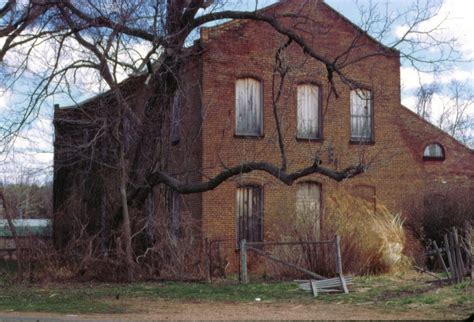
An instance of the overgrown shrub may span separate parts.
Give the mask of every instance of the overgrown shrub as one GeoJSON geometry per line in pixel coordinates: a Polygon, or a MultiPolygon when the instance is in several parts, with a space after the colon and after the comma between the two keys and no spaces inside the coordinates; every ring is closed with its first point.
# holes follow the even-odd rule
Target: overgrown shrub
{"type": "Polygon", "coordinates": [[[329,197],[326,205],[325,229],[330,232],[339,234],[342,239],[341,245],[343,256],[343,266],[345,270],[357,274],[367,274],[403,271],[408,265],[409,260],[403,253],[406,243],[406,236],[401,215],[391,213],[383,204],[377,203],[375,210],[373,205],[360,198],[352,196],[343,190],[332,193],[329,197]]]}
{"type": "MultiPolygon", "coordinates": [[[[393,214],[384,206],[380,204],[375,208],[363,199],[355,197],[342,190],[331,193],[326,201],[321,234],[321,240],[333,240],[336,234],[341,236],[341,248],[344,272],[354,274],[369,274],[404,271],[409,265],[409,258],[403,254],[406,241],[405,232],[400,214],[393,214]]],[[[330,277],[335,274],[336,261],[334,245],[327,245],[313,246],[281,246],[272,248],[272,254],[317,273],[330,277]]],[[[303,220],[294,216],[281,216],[282,220],[275,229],[278,240],[316,240],[315,232],[316,216],[311,223],[307,217],[303,220]]],[[[298,276],[293,269],[276,264],[269,265],[270,274],[281,278],[298,276]]]]}
{"type": "Polygon", "coordinates": [[[432,192],[425,194],[422,202],[417,201],[418,196],[411,198],[407,201],[406,207],[409,212],[407,219],[407,226],[417,239],[425,245],[429,244],[431,240],[435,240],[440,244],[442,243],[444,234],[453,227],[461,229],[466,221],[474,221],[474,195],[465,189],[458,189],[454,190],[446,190],[438,192],[432,192]]]}

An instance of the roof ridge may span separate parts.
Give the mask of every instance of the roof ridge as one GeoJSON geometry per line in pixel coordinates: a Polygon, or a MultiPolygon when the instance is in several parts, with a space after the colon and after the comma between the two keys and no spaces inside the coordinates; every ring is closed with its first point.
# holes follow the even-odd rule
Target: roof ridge
{"type": "Polygon", "coordinates": [[[436,125],[425,119],[406,106],[402,104],[399,105],[403,108],[403,109],[411,114],[423,122],[436,130],[445,136],[449,137],[452,140],[457,144],[464,148],[468,150],[469,152],[474,153],[474,149],[471,148],[465,144],[461,142],[450,134],[436,125]]]}
{"type": "MultiPolygon", "coordinates": [[[[399,50],[388,46],[371,36],[368,32],[363,29],[340,12],[328,4],[327,4],[325,0],[316,0],[316,3],[320,3],[327,7],[329,10],[337,15],[359,32],[366,36],[377,45],[381,46],[383,49],[395,52],[395,53],[399,54],[399,50]]],[[[201,27],[201,38],[204,30],[207,34],[210,31],[216,31],[220,29],[230,28],[234,25],[238,25],[250,22],[250,19],[231,19],[216,25],[207,27],[201,27]]],[[[253,12],[263,12],[277,7],[295,0],[279,0],[275,3],[267,6],[256,10],[253,12]]],[[[208,37],[205,34],[204,37],[208,37]]]]}

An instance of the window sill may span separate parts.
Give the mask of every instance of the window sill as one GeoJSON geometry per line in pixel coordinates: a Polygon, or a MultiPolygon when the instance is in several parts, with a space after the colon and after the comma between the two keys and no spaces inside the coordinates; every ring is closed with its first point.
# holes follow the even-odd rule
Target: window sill
{"type": "Polygon", "coordinates": [[[323,139],[321,138],[306,138],[296,137],[296,141],[301,142],[314,142],[318,143],[323,142],[323,139]]]}
{"type": "Polygon", "coordinates": [[[428,161],[443,162],[445,159],[445,157],[431,157],[423,156],[423,161],[428,161]]]}
{"type": "Polygon", "coordinates": [[[350,145],[375,145],[375,141],[371,140],[363,140],[351,139],[349,142],[350,145]]]}
{"type": "Polygon", "coordinates": [[[234,138],[241,139],[245,139],[258,140],[266,138],[264,134],[260,135],[248,135],[238,134],[234,134],[234,138]]]}

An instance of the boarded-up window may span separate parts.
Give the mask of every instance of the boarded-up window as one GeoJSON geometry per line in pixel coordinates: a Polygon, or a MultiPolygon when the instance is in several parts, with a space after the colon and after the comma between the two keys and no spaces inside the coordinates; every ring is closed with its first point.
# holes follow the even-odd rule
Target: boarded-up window
{"type": "Polygon", "coordinates": [[[180,91],[177,91],[174,96],[172,104],[171,111],[170,122],[171,120],[170,129],[170,134],[171,144],[178,144],[181,138],[181,111],[182,97],[179,92],[180,91]]]}
{"type": "Polygon", "coordinates": [[[425,160],[442,160],[445,158],[444,151],[443,147],[439,144],[437,143],[433,143],[427,145],[424,150],[423,156],[425,160]]]}
{"type": "Polygon", "coordinates": [[[309,238],[319,240],[320,238],[320,228],[321,220],[320,216],[321,200],[321,187],[319,183],[313,182],[304,182],[298,184],[298,188],[296,198],[296,212],[298,224],[301,224],[306,232],[310,233],[309,238]]]}
{"type": "Polygon", "coordinates": [[[250,242],[259,241],[263,241],[263,199],[261,186],[241,186],[237,190],[237,245],[240,245],[240,240],[245,239],[250,242]]]}
{"type": "Polygon", "coordinates": [[[311,84],[305,84],[297,86],[297,137],[305,139],[315,139],[320,137],[320,126],[319,119],[320,115],[319,110],[319,87],[311,84]]]}
{"type": "Polygon", "coordinates": [[[263,120],[263,114],[262,89],[261,82],[255,79],[249,78],[243,78],[236,81],[236,135],[255,136],[259,136],[263,134],[262,126],[263,120]]]}
{"type": "Polygon", "coordinates": [[[371,141],[373,137],[372,128],[373,111],[372,96],[371,92],[368,90],[356,89],[358,90],[352,90],[350,96],[351,124],[351,139],[359,141],[371,141]]]}

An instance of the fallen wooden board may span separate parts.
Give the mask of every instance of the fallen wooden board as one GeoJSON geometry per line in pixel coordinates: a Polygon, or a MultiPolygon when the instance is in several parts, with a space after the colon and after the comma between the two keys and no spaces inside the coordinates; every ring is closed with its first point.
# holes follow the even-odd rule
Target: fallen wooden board
{"type": "MultiPolygon", "coordinates": [[[[325,279],[321,280],[317,280],[318,283],[330,282],[334,281],[338,281],[341,279],[338,277],[333,278],[325,279]]],[[[299,283],[309,283],[310,280],[294,280],[294,282],[299,283]]],[[[347,281],[352,281],[353,276],[346,276],[345,279],[347,281]]]]}
{"type": "Polygon", "coordinates": [[[320,293],[325,292],[339,292],[343,291],[343,292],[347,293],[347,285],[353,285],[352,277],[343,277],[344,283],[342,281],[340,277],[333,278],[324,280],[296,280],[299,284],[299,288],[302,290],[312,292],[315,297],[320,293]]]}

